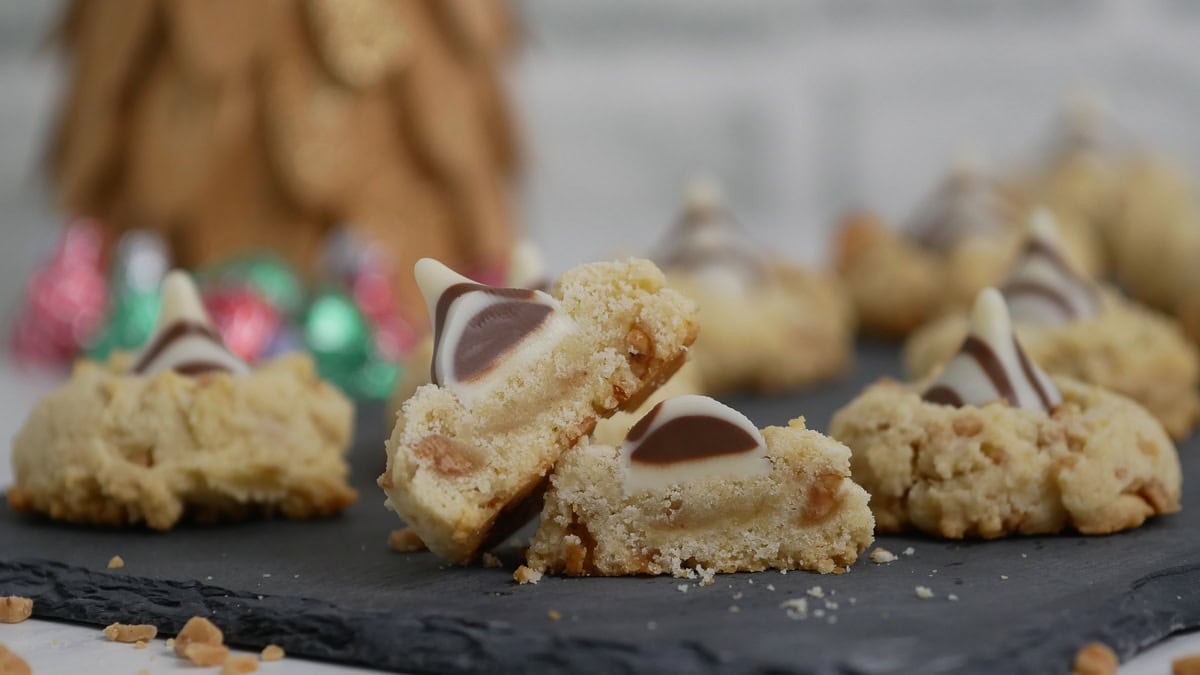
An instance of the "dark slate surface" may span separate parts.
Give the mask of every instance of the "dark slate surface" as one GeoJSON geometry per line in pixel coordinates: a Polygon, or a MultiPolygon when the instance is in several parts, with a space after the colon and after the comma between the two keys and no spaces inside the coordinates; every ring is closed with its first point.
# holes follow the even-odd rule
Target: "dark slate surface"
{"type": "MultiPolygon", "coordinates": [[[[278,642],[291,654],[411,672],[792,672],[799,673],[1066,672],[1076,648],[1092,640],[1105,641],[1126,658],[1174,632],[1200,626],[1200,518],[1186,495],[1184,513],[1158,519],[1136,531],[1115,536],[1020,538],[989,542],[949,543],[918,537],[882,537],[879,542],[897,554],[910,545],[915,551],[884,567],[862,558],[849,574],[837,576],[797,572],[724,575],[708,587],[669,578],[545,579],[537,586],[516,586],[509,576],[518,559],[512,548],[502,552],[506,569],[449,567],[427,553],[398,554],[387,549],[386,535],[399,522],[381,507],[382,496],[372,484],[382,465],[382,425],[378,410],[362,415],[361,438],[352,458],[363,499],[339,519],[307,523],[255,522],[215,528],[183,527],[169,533],[84,529],[18,516],[0,506],[0,593],[34,596],[36,617],[104,625],[113,621],[150,622],[171,633],[193,614],[208,614],[226,631],[229,641],[250,648],[278,642]],[[806,597],[809,618],[791,620],[779,603],[806,597]],[[104,565],[114,553],[125,557],[125,569],[107,572],[104,565]],[[915,596],[915,585],[929,586],[937,597],[923,601],[915,596]],[[814,585],[823,588],[823,600],[805,594],[814,585]],[[551,608],[563,616],[558,622],[547,618],[551,608]]],[[[897,372],[891,349],[867,345],[855,377],[819,392],[779,399],[732,401],[759,424],[784,423],[790,416],[805,414],[814,428],[824,429],[833,411],[879,374],[897,372]]],[[[1199,443],[1183,448],[1186,487],[1200,481],[1199,443]]]]}

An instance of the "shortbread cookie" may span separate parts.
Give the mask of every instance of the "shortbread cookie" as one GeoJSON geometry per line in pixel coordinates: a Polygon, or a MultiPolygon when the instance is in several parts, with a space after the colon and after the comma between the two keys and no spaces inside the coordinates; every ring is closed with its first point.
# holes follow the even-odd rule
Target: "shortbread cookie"
{"type": "Polygon", "coordinates": [[[598,420],[591,435],[592,442],[611,445],[620,445],[631,428],[653,408],[661,402],[673,397],[695,394],[702,394],[704,390],[698,369],[694,360],[688,359],[677,372],[644,401],[637,409],[617,412],[610,417],[598,420]]]}
{"type": "Polygon", "coordinates": [[[690,574],[701,568],[718,572],[805,569],[827,573],[848,567],[873,540],[873,521],[866,492],[849,478],[849,451],[845,446],[805,427],[803,418],[792,420],[788,427],[770,427],[760,431],[740,413],[709,398],[695,395],[671,398],[656,406],[634,426],[621,446],[579,443],[564,454],[553,473],[540,524],[527,553],[528,565],[535,570],[577,575],[690,574]]]}
{"type": "Polygon", "coordinates": [[[871,506],[881,533],[913,528],[946,538],[993,538],[1013,534],[1049,534],[1071,529],[1087,534],[1102,534],[1139,526],[1149,517],[1179,510],[1181,476],[1177,451],[1160,424],[1146,410],[1127,398],[1067,377],[1048,377],[1026,354],[1013,334],[1002,296],[992,288],[981,293],[972,314],[971,331],[962,348],[933,381],[904,384],[886,380],[876,383],[834,416],[830,434],[852,448],[853,477],[872,494],[871,506]]]}
{"type": "Polygon", "coordinates": [[[114,526],[143,523],[154,529],[169,529],[184,517],[207,522],[278,512],[293,519],[332,515],[355,501],[357,493],[345,483],[349,469],[343,457],[351,438],[353,413],[351,402],[316,376],[310,358],[299,355],[284,356],[252,369],[227,350],[207,318],[191,280],[183,272],[172,272],[164,281],[160,323],[148,345],[138,355],[116,354],[106,363],[78,362],[70,380],[38,403],[13,443],[14,484],[7,497],[15,510],[42,512],[57,520],[114,526]]]}
{"type": "MultiPolygon", "coordinates": [[[[903,231],[894,231],[876,217],[860,213],[844,220],[834,245],[837,268],[850,291],[863,331],[886,336],[904,336],[933,317],[967,305],[982,288],[999,283],[1021,248],[1023,224],[1030,207],[1016,192],[982,170],[975,161],[961,161],[903,231]]],[[[1063,221],[1064,254],[1078,268],[1093,276],[1101,270],[1103,258],[1099,238],[1087,227],[1076,221],[1063,221]]]]}
{"type": "Polygon", "coordinates": [[[697,183],[689,193],[684,214],[652,257],[668,275],[671,285],[698,302],[702,330],[693,354],[707,393],[737,390],[777,391],[802,387],[842,375],[852,364],[853,310],[839,281],[831,275],[809,271],[765,255],[754,246],[724,208],[716,187],[697,183]]]}
{"type": "MultiPolygon", "coordinates": [[[[1002,288],[1019,337],[1032,359],[1052,375],[1068,376],[1130,397],[1156,416],[1173,438],[1187,437],[1200,414],[1200,358],[1175,321],[1122,298],[1116,291],[1101,291],[1097,285],[1075,273],[1061,255],[1051,216],[1044,211],[1034,216],[1025,249],[1002,288]]],[[[905,348],[905,363],[910,379],[923,378],[954,356],[969,328],[966,314],[952,314],[931,322],[911,336],[905,348]]]]}
{"type": "Polygon", "coordinates": [[[397,512],[434,552],[453,562],[465,563],[535,515],[550,469],[563,451],[591,432],[596,420],[624,408],[635,408],[680,367],[697,332],[695,303],[667,287],[662,273],[649,261],[635,260],[588,264],[566,272],[556,283],[553,295],[526,289],[500,289],[475,284],[430,259],[417,264],[416,278],[427,298],[435,330],[431,384],[421,386],[405,404],[387,446],[388,466],[378,482],[387,494],[387,506],[397,512]]]}

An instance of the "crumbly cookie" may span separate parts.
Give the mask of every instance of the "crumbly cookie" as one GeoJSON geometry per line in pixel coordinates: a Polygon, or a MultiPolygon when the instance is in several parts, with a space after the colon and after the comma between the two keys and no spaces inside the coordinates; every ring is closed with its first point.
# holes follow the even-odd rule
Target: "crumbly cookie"
{"type": "MultiPolygon", "coordinates": [[[[1002,292],[1012,311],[1017,334],[1034,361],[1053,374],[1073,377],[1126,395],[1148,408],[1176,439],[1188,435],[1200,412],[1200,397],[1196,392],[1200,377],[1200,357],[1175,322],[1123,299],[1115,291],[1106,291],[1075,272],[1064,259],[1052,216],[1044,210],[1033,215],[1024,247],[1006,280],[1002,292]]],[[[923,378],[952,357],[969,330],[966,315],[954,314],[934,320],[910,337],[905,350],[905,361],[911,378],[923,378]]]]}
{"type": "Polygon", "coordinates": [[[601,444],[621,445],[631,427],[654,407],[663,401],[679,396],[704,393],[704,389],[695,360],[688,359],[675,374],[656,390],[636,409],[618,411],[610,417],[598,420],[591,435],[592,442],[601,444]]]}
{"type": "MultiPolygon", "coordinates": [[[[940,313],[967,306],[979,291],[1002,280],[1021,247],[1023,225],[1030,208],[1012,189],[980,172],[976,166],[966,165],[957,168],[903,232],[890,229],[880,218],[864,213],[851,214],[839,227],[834,255],[838,272],[849,289],[863,331],[892,337],[903,336],[940,313]]],[[[1062,218],[1065,257],[1092,277],[1103,269],[1103,253],[1099,238],[1084,223],[1062,218]]]]}
{"type": "Polygon", "coordinates": [[[552,474],[540,525],[527,552],[528,565],[535,570],[577,575],[692,574],[698,568],[720,572],[758,571],[770,568],[813,570],[826,573],[850,566],[872,541],[873,523],[866,492],[849,478],[849,451],[844,445],[805,427],[803,418],[793,420],[788,427],[769,427],[759,432],[744,416],[706,397],[686,396],[665,400],[633,427],[624,446],[579,443],[564,454],[552,474]]]}
{"type": "Polygon", "coordinates": [[[671,285],[698,302],[702,330],[693,353],[706,392],[712,393],[745,389],[767,391],[794,389],[837,377],[850,368],[853,358],[853,311],[844,288],[835,276],[807,270],[766,256],[753,246],[725,209],[715,186],[697,185],[689,192],[684,214],[652,257],[666,272],[671,285]]]}
{"type": "MultiPolygon", "coordinates": [[[[1017,322],[1015,330],[1031,358],[1051,374],[1070,377],[1127,396],[1143,406],[1158,419],[1173,438],[1182,439],[1190,433],[1200,415],[1200,396],[1196,393],[1200,380],[1200,365],[1194,345],[1187,341],[1176,321],[1124,299],[1114,291],[1104,293],[1103,311],[1096,316],[1060,325],[1043,326],[1017,322]]],[[[923,379],[952,357],[967,334],[968,322],[966,314],[954,314],[932,321],[911,336],[904,347],[904,363],[910,379],[923,379]]]]}
{"type": "Polygon", "coordinates": [[[417,278],[426,294],[436,326],[432,384],[421,386],[405,404],[387,446],[388,466],[378,482],[387,494],[387,502],[434,552],[454,562],[467,562],[535,514],[547,475],[561,453],[591,431],[597,419],[638,405],[679,368],[697,334],[695,302],[668,288],[661,272],[647,260],[587,264],[566,272],[555,284],[553,296],[537,291],[483,287],[463,279],[432,260],[418,265],[417,278]]]}
{"type": "Polygon", "coordinates": [[[1147,517],[1179,510],[1181,476],[1177,451],[1160,424],[1146,410],[1124,397],[1065,377],[1050,378],[1028,357],[1013,334],[1002,296],[992,288],[982,292],[973,309],[969,334],[961,350],[933,380],[910,385],[884,380],[875,384],[834,415],[829,434],[851,447],[853,477],[872,494],[871,506],[880,532],[900,531],[910,527],[947,538],[1056,533],[1071,528],[1086,534],[1104,534],[1141,525],[1147,517]]]}
{"type": "Polygon", "coordinates": [[[226,350],[214,333],[189,278],[174,271],[164,283],[162,319],[151,342],[138,357],[117,353],[106,363],[78,362],[69,381],[39,402],[12,443],[15,484],[8,493],[8,502],[15,510],[40,512],[70,522],[116,526],[143,523],[154,529],[168,529],[186,517],[205,522],[244,518],[256,514],[280,513],[292,519],[333,515],[356,500],[356,492],[346,484],[348,469],[344,456],[352,434],[353,405],[335,389],[319,379],[308,356],[286,355],[251,370],[226,350]]]}

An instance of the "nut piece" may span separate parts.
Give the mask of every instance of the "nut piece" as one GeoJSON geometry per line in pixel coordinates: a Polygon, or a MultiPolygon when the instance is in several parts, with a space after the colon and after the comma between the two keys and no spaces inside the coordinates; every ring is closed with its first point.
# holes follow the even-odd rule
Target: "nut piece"
{"type": "Polygon", "coordinates": [[[114,555],[107,564],[107,569],[120,569],[124,567],[125,563],[123,559],[120,555],[114,555]]]}
{"type": "Polygon", "coordinates": [[[1086,645],[1077,652],[1074,662],[1074,675],[1116,675],[1118,664],[1118,658],[1111,648],[1102,643],[1096,642],[1086,645]]]}
{"type": "Polygon", "coordinates": [[[189,643],[185,649],[184,656],[195,665],[202,666],[215,666],[223,664],[229,656],[229,648],[222,645],[217,645],[201,643],[189,643]]]}
{"type": "Polygon", "coordinates": [[[870,554],[870,559],[877,564],[884,564],[893,562],[898,559],[896,555],[888,550],[878,545],[870,554]]]}
{"type": "Polygon", "coordinates": [[[543,576],[542,572],[535,570],[524,565],[520,565],[514,572],[513,579],[520,584],[537,584],[543,576]]]}
{"type": "Polygon", "coordinates": [[[102,630],[109,640],[124,643],[136,643],[142,641],[146,641],[153,640],[157,634],[157,629],[154,625],[140,624],[135,625],[127,624],[113,623],[102,630]]]}
{"type": "Polygon", "coordinates": [[[258,663],[253,655],[243,654],[231,656],[224,661],[221,671],[221,675],[241,675],[258,671],[258,663]]]}
{"type": "Polygon", "coordinates": [[[393,550],[399,552],[413,552],[423,550],[426,548],[425,544],[415,532],[410,528],[405,528],[392,530],[389,536],[388,541],[389,547],[393,550]]]}
{"type": "Polygon", "coordinates": [[[18,623],[27,619],[31,616],[33,605],[32,599],[18,596],[9,596],[5,597],[0,597],[0,622],[9,624],[18,623]]]}
{"type": "Polygon", "coordinates": [[[4,645],[0,642],[0,674],[7,675],[32,675],[32,671],[28,664],[20,657],[11,651],[4,645]]]}
{"type": "Polygon", "coordinates": [[[283,648],[277,645],[269,644],[261,651],[261,660],[265,662],[270,662],[282,660],[285,656],[285,652],[283,648]]]}
{"type": "MultiPolygon", "coordinates": [[[[177,655],[187,658],[191,658],[188,654],[187,650],[189,646],[198,645],[219,646],[223,644],[223,635],[219,628],[205,617],[193,616],[185,625],[176,638],[174,645],[174,649],[177,655]]],[[[219,665],[219,661],[209,665],[219,665]]]]}
{"type": "Polygon", "coordinates": [[[981,420],[974,416],[963,416],[954,418],[952,425],[953,430],[957,436],[968,437],[974,436],[981,432],[983,428],[983,424],[981,420]]]}
{"type": "Polygon", "coordinates": [[[807,500],[801,516],[804,524],[813,525],[824,521],[834,513],[839,502],[839,496],[843,479],[841,474],[830,472],[816,477],[809,489],[807,500]]]}
{"type": "Polygon", "coordinates": [[[1194,654],[1182,657],[1172,661],[1172,675],[1200,675],[1200,654],[1194,654]]]}

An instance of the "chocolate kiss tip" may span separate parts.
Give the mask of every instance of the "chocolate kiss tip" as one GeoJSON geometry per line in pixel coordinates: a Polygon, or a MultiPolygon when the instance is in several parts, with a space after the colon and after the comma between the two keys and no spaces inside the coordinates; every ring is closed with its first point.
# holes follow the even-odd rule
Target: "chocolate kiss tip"
{"type": "Polygon", "coordinates": [[[545,274],[543,258],[537,246],[531,240],[523,239],[514,244],[510,258],[508,282],[512,287],[525,288],[542,280],[545,274]]]}
{"type": "Polygon", "coordinates": [[[451,286],[461,283],[474,283],[472,280],[456,272],[436,259],[430,258],[421,258],[414,264],[414,276],[417,284],[426,302],[431,319],[434,319],[438,302],[443,292],[451,286]]]}
{"type": "Polygon", "coordinates": [[[161,286],[161,306],[158,326],[164,326],[179,320],[186,320],[212,325],[204,307],[198,290],[190,275],[184,271],[176,269],[166,273],[161,286]]]}
{"type": "Polygon", "coordinates": [[[1042,206],[1035,209],[1031,214],[1028,222],[1027,233],[1029,238],[1043,242],[1057,248],[1059,244],[1059,232],[1057,222],[1053,214],[1048,208],[1042,206]]]}
{"type": "Polygon", "coordinates": [[[690,211],[699,212],[711,211],[720,208],[724,202],[724,194],[720,183],[716,178],[706,175],[701,175],[692,179],[687,188],[685,195],[685,208],[690,211]]]}
{"type": "Polygon", "coordinates": [[[992,344],[998,344],[1011,339],[1012,331],[1010,316],[1003,296],[997,289],[989,287],[982,290],[977,296],[973,306],[970,318],[970,333],[992,344]]]}

